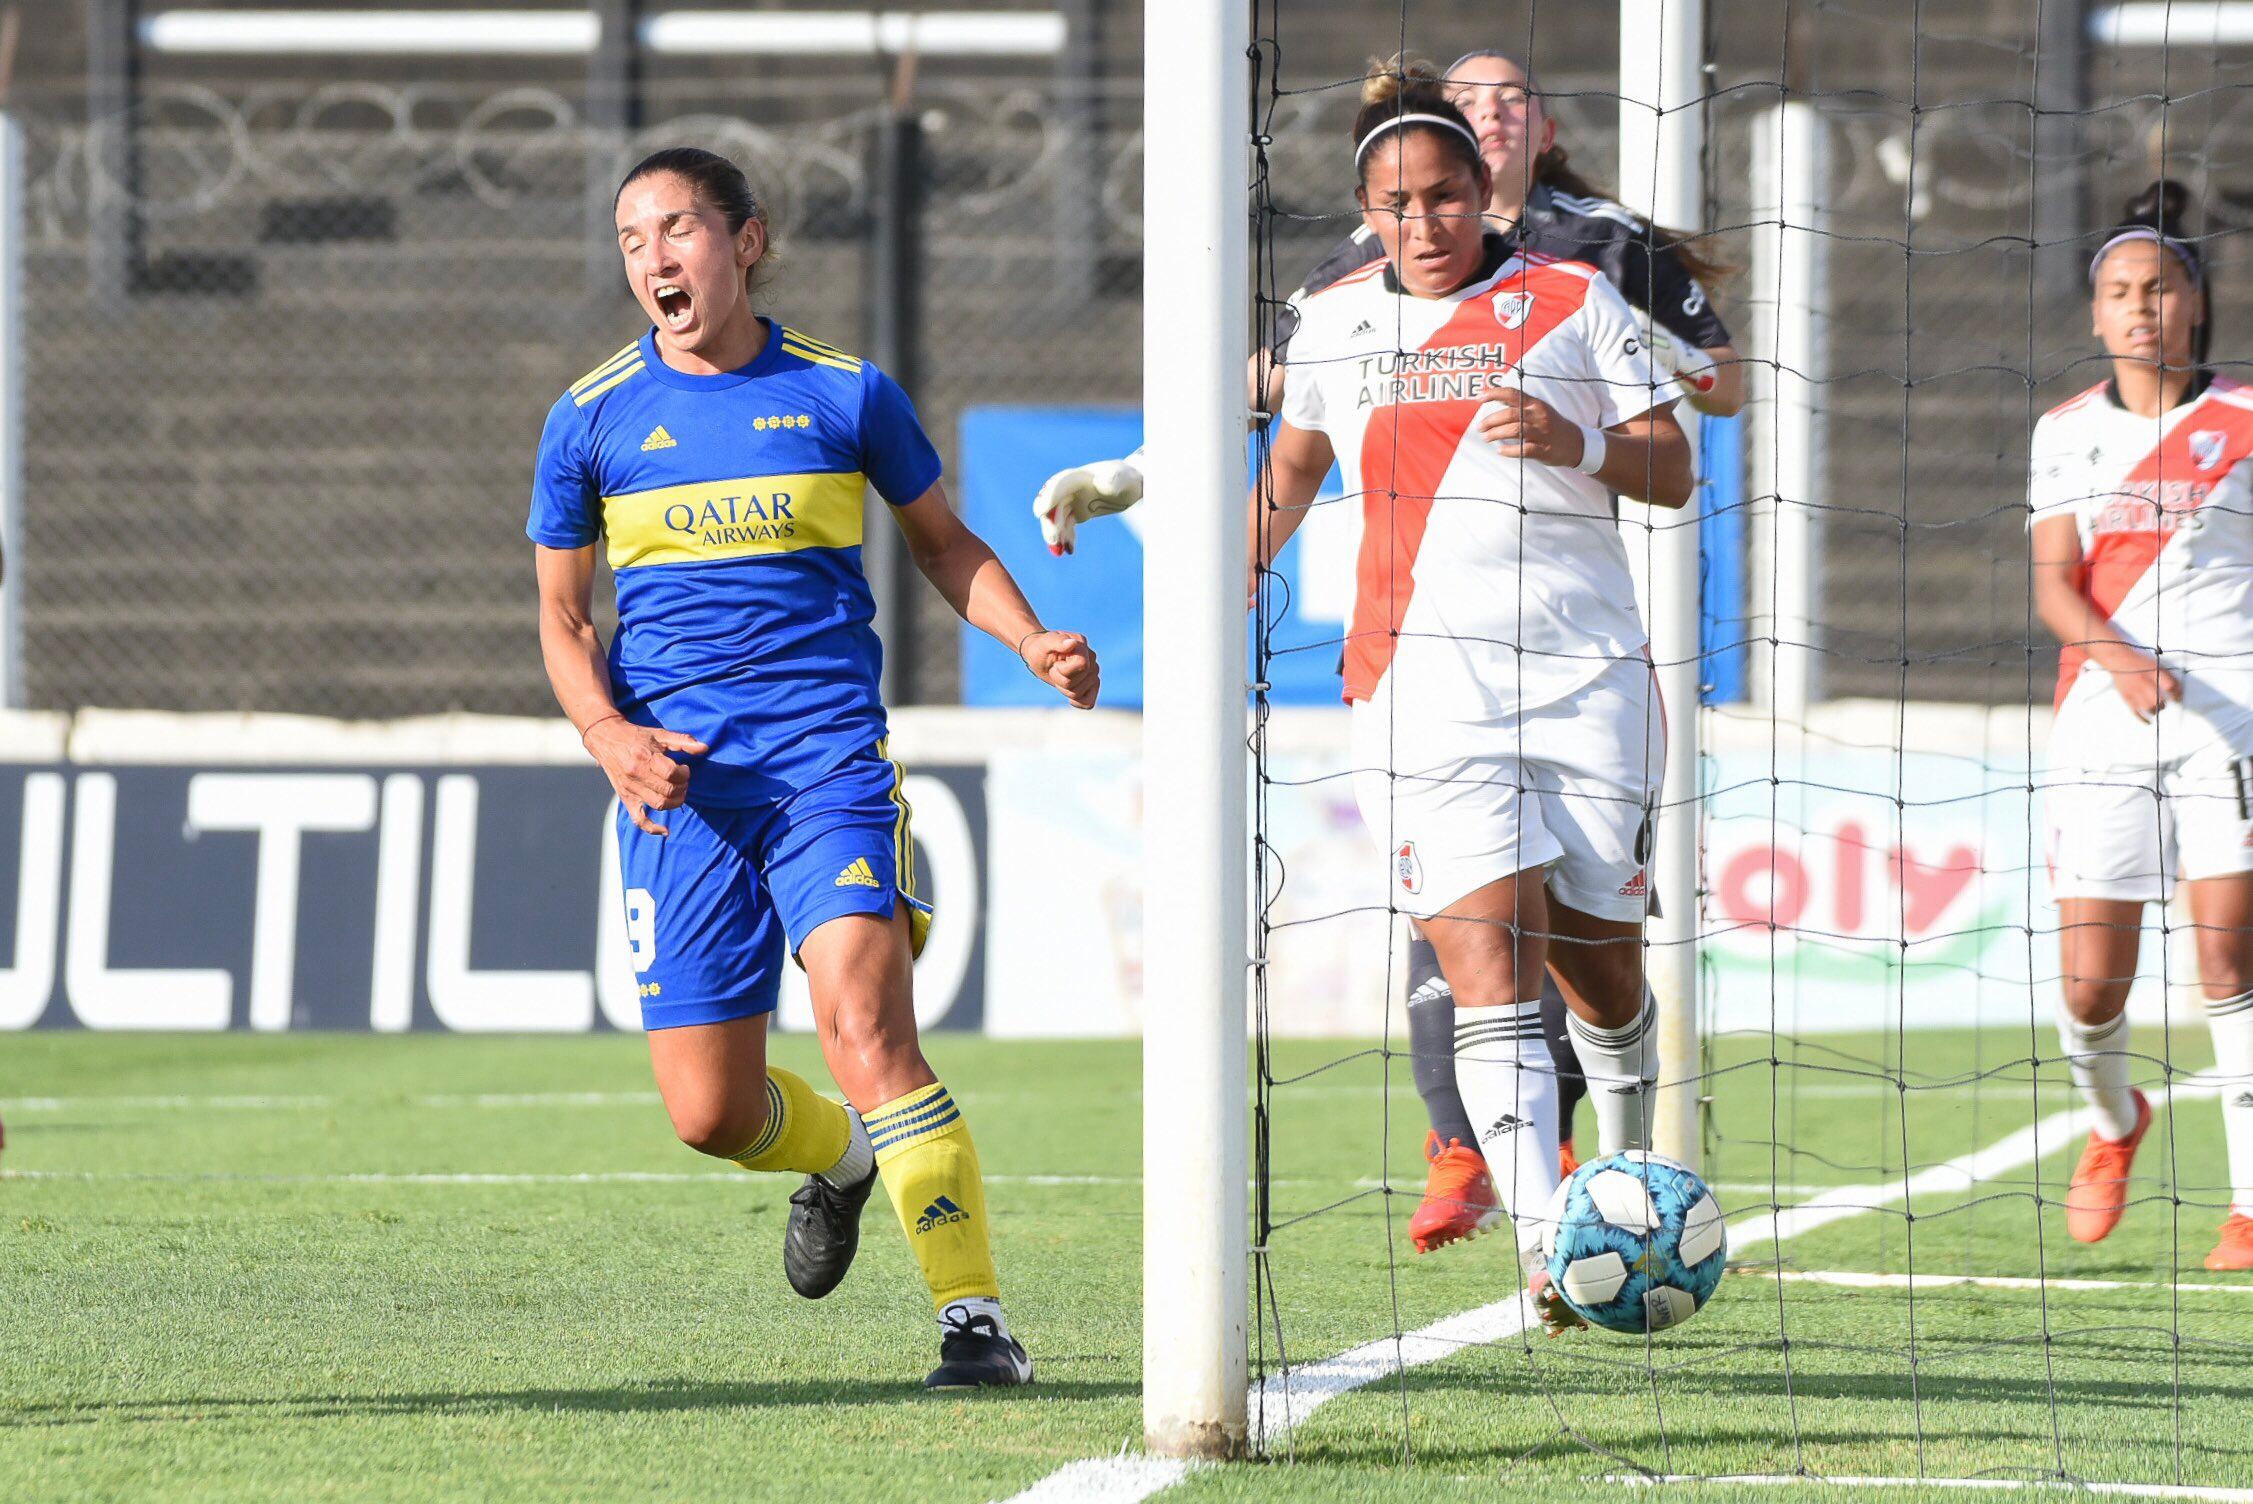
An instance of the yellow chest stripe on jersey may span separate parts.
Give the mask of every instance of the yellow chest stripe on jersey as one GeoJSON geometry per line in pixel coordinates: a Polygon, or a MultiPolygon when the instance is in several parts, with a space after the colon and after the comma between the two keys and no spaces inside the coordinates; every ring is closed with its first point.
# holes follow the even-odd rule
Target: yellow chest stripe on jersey
{"type": "Polygon", "coordinates": [[[686,484],[604,497],[603,514],[612,568],[722,560],[808,549],[857,546],[862,542],[865,477],[857,472],[748,477],[686,484]]]}

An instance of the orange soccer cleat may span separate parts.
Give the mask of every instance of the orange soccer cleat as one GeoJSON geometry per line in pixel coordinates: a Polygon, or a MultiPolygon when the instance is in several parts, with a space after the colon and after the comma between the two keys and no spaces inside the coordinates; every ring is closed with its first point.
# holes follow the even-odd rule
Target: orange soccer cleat
{"type": "Polygon", "coordinates": [[[1559,1155],[1559,1164],[1560,1180],[1569,1179],[1579,1167],[1580,1163],[1574,1150],[1573,1140],[1568,1136],[1560,1140],[1559,1155]]]}
{"type": "Polygon", "coordinates": [[[2253,1216],[2234,1211],[2223,1223],[2216,1247],[2205,1257],[2204,1266],[2208,1271],[2253,1271],[2253,1216]]]}
{"type": "Polygon", "coordinates": [[[1488,1168],[1478,1152],[1451,1138],[1443,1146],[1436,1132],[1427,1132],[1426,1155],[1430,1165],[1424,1196],[1409,1225],[1410,1240],[1418,1253],[1426,1253],[1453,1242],[1468,1239],[1495,1226],[1503,1216],[1488,1168]]]}
{"type": "Polygon", "coordinates": [[[2136,1120],[2133,1131],[2121,1140],[2106,1140],[2092,1130],[2076,1167],[2065,1200],[2067,1228],[2071,1238],[2084,1243],[2102,1242],[2120,1222],[2128,1200],[2128,1176],[2136,1151],[2153,1118],[2146,1094],[2135,1090],[2136,1120]]]}

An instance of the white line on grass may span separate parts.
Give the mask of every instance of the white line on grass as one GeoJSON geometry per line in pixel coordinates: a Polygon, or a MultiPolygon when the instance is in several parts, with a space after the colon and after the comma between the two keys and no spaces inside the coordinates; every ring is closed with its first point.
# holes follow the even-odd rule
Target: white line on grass
{"type": "Polygon", "coordinates": [[[38,1097],[0,1099],[0,1111],[23,1112],[64,1112],[82,1110],[146,1110],[155,1109],[232,1110],[311,1109],[333,1105],[329,1096],[285,1096],[263,1095],[220,1096],[156,1096],[151,1095],[68,1098],[38,1097]]]}
{"type": "Polygon", "coordinates": [[[1727,1475],[1723,1476],[1616,1474],[1605,1481],[1641,1487],[1674,1484],[1708,1484],[1726,1486],[1800,1487],[1943,1488],[1984,1491],[2053,1490],[2165,1500],[2209,1501],[2213,1504],[2253,1504],[2253,1489],[2205,1486],[2083,1481],[2076,1479],[2021,1479],[1871,1476],[1851,1475],[1727,1475]]]}
{"type": "MultiPolygon", "coordinates": [[[[1979,1150],[1903,1177],[1867,1185],[1839,1187],[1819,1194],[1798,1205],[1756,1218],[1731,1230],[1731,1245],[1747,1251],[1776,1239],[1793,1237],[1865,1211],[1881,1209],[1923,1194],[1972,1191],[1978,1184],[2030,1163],[2070,1143],[2078,1127],[2086,1125],[2085,1109],[2077,1105],[2051,1114],[1979,1150]]],[[[2219,1083],[2189,1077],[2171,1090],[2173,1099],[2212,1097],[2222,1089],[2219,1083]]]]}
{"type": "Polygon", "coordinates": [[[1467,1347],[1486,1345],[1514,1336],[1536,1321],[1530,1302],[1521,1292],[1518,1296],[1466,1311],[1398,1337],[1386,1336],[1325,1360],[1272,1374],[1247,1396],[1256,1441],[1263,1449],[1287,1440],[1294,1428],[1330,1400],[1402,1371],[1455,1355],[1467,1347]]]}
{"type": "MultiPolygon", "coordinates": [[[[760,1179],[737,1172],[634,1172],[630,1171],[559,1173],[455,1172],[345,1172],[302,1174],[219,1172],[157,1172],[0,1169],[0,1181],[31,1180],[178,1183],[360,1184],[426,1186],[469,1185],[663,1184],[686,1183],[759,1186],[760,1179]]],[[[986,1183],[1046,1187],[1079,1186],[1140,1186],[1140,1177],[1037,1175],[985,1175],[986,1183]]]]}
{"type": "MultiPolygon", "coordinates": [[[[0,1098],[0,1112],[51,1112],[173,1110],[317,1110],[344,1105],[381,1107],[394,1104],[379,1097],[347,1100],[324,1095],[121,1095],[111,1096],[0,1098]]],[[[662,1102],[656,1091],[589,1091],[509,1094],[428,1094],[406,1099],[406,1105],[424,1108],[530,1108],[560,1106],[652,1106],[662,1102]]]]}
{"type": "Polygon", "coordinates": [[[2052,1290],[2074,1292],[2135,1291],[2165,1291],[2253,1295],[2253,1284],[2193,1283],[2174,1281],[2127,1281],[2073,1278],[2047,1278],[1945,1274],[1880,1273],[1856,1271],[1791,1271],[1740,1269],[1732,1272],[1753,1277],[1855,1288],[1897,1288],[1919,1290],[1952,1286],[1968,1286],[2009,1290],[2052,1290]]]}
{"type": "MultiPolygon", "coordinates": [[[[1380,1338],[1329,1359],[1273,1375],[1247,1395],[1255,1444],[1265,1446],[1287,1436],[1330,1399],[1456,1353],[1466,1346],[1503,1340],[1522,1332],[1535,1318],[1522,1291],[1512,1297],[1452,1316],[1413,1332],[1380,1338]]],[[[1863,1211],[1878,1209],[1923,1191],[1960,1190],[2028,1164],[2068,1143],[2078,1109],[2051,1115],[1988,1146],[1899,1180],[1826,1190],[1800,1206],[1761,1216],[1731,1231],[1731,1244],[1742,1249],[1787,1239],[1863,1211]]],[[[1115,1457],[1074,1462],[1010,1499],[1009,1504],[1137,1504],[1185,1477],[1145,1471],[1148,1458],[1126,1451],[1115,1457]]],[[[1805,1479],[1780,1475],[1727,1481],[1793,1483],[1813,1481],[1847,1484],[1929,1483],[1937,1480],[1805,1479]]],[[[2165,1496],[2253,1504],[2253,1491],[2188,1491],[2165,1496]]],[[[2173,1098],[2216,1095],[2220,1084],[2194,1079],[2174,1087],[2173,1098]]],[[[2143,1485],[2073,1485],[2099,1491],[2159,1496],[2143,1485]]]]}
{"type": "Polygon", "coordinates": [[[1193,1465],[1185,1461],[1124,1454],[1114,1457],[1090,1459],[1068,1464],[1013,1498],[1012,1504],[1134,1504],[1185,1479],[1193,1465]]]}

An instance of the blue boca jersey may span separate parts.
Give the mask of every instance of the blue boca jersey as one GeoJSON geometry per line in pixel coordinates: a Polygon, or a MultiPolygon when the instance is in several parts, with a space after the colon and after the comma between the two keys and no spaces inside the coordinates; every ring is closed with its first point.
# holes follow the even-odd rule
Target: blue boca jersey
{"type": "Polygon", "coordinates": [[[613,698],[630,720],[691,734],[711,749],[691,766],[692,802],[740,806],[765,802],[804,787],[849,755],[866,750],[886,734],[874,609],[861,560],[864,486],[895,507],[916,500],[939,479],[940,462],[902,389],[875,367],[770,321],[767,344],[751,364],[735,372],[697,377],[665,366],[650,332],[580,379],[552,408],[541,439],[527,533],[535,543],[568,550],[607,537],[620,619],[608,655],[613,698]]]}

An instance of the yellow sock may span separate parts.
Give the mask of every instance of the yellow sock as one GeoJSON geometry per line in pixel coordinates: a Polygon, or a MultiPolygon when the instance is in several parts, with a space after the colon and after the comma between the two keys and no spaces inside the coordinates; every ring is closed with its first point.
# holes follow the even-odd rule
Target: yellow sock
{"type": "Polygon", "coordinates": [[[803,1079],[788,1071],[769,1067],[767,1083],[767,1120],[756,1140],[730,1160],[749,1171],[822,1173],[839,1164],[851,1142],[851,1122],[844,1107],[821,1096],[803,1079]]]}
{"type": "Polygon", "coordinates": [[[965,1121],[943,1085],[933,1083],[873,1109],[864,1120],[883,1181],[937,1307],[971,1297],[999,1298],[998,1279],[990,1249],[987,1215],[979,1161],[965,1121]]]}

